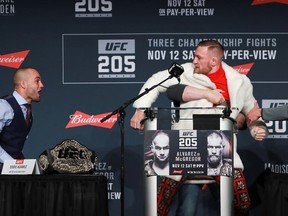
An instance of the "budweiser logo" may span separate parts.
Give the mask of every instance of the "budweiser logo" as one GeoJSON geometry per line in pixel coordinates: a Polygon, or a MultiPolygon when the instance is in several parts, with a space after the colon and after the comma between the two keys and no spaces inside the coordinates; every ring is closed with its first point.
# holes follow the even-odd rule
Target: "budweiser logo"
{"type": "Polygon", "coordinates": [[[235,66],[232,67],[240,73],[246,75],[248,74],[254,64],[255,63],[248,63],[250,64],[246,64],[235,66]]]}
{"type": "Polygon", "coordinates": [[[183,170],[173,170],[173,174],[182,174],[183,172],[183,170]]]}
{"type": "Polygon", "coordinates": [[[263,4],[271,3],[276,2],[274,3],[288,4],[288,0],[253,0],[252,5],[256,5],[263,4]]]}
{"type": "Polygon", "coordinates": [[[24,50],[26,51],[22,51],[14,53],[13,53],[2,55],[0,55],[0,65],[3,66],[14,68],[19,68],[25,59],[28,54],[30,50],[24,50]]]}
{"type": "Polygon", "coordinates": [[[90,115],[83,113],[79,111],[77,111],[72,115],[70,116],[70,120],[66,126],[66,128],[78,127],[87,125],[96,126],[100,127],[107,128],[111,129],[114,125],[117,120],[117,118],[116,114],[102,123],[101,120],[101,119],[110,114],[111,114],[111,112],[97,115],[90,115]]]}

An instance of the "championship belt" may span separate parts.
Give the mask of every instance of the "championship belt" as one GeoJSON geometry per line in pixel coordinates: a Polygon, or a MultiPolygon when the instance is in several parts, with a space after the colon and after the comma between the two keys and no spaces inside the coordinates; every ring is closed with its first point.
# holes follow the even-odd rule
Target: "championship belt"
{"type": "Polygon", "coordinates": [[[89,149],[75,140],[68,139],[70,140],[65,140],[61,143],[55,146],[54,148],[46,150],[40,154],[39,158],[39,162],[40,168],[43,173],[84,173],[94,173],[94,165],[97,164],[97,158],[95,152],[89,149]]]}

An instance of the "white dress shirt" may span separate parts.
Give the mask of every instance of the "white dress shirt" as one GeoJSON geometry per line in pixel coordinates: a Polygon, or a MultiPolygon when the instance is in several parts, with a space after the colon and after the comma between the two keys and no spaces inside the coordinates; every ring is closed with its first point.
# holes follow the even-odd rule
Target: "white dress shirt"
{"type": "MultiPolygon", "coordinates": [[[[4,127],[10,125],[14,117],[14,112],[12,108],[9,103],[5,100],[4,99],[0,99],[0,133],[1,133],[4,127]]],[[[26,112],[27,110],[25,106],[23,105],[27,103],[27,101],[15,91],[14,90],[13,95],[20,106],[22,110],[25,119],[26,117],[26,112]]],[[[0,145],[0,163],[4,163],[4,160],[13,159],[0,145]]]]}

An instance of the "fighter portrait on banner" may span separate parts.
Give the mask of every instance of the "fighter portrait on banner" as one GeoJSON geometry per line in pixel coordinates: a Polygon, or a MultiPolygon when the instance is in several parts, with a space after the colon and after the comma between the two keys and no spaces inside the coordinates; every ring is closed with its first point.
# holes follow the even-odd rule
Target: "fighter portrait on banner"
{"type": "Polygon", "coordinates": [[[232,176],[233,167],[232,166],[232,136],[231,131],[221,130],[149,130],[145,132],[144,141],[144,167],[146,176],[157,175],[186,175],[184,174],[195,175],[222,176],[232,176]]]}

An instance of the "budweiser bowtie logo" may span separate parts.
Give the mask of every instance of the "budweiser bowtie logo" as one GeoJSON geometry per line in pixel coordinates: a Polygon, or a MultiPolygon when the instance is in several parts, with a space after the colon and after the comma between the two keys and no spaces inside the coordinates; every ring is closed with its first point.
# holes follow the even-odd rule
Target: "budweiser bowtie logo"
{"type": "Polygon", "coordinates": [[[22,51],[14,53],[13,53],[2,55],[0,55],[0,65],[3,66],[14,68],[19,68],[24,61],[30,50],[24,50],[26,51],[22,51]]]}
{"type": "Polygon", "coordinates": [[[247,64],[246,64],[235,66],[232,67],[240,73],[246,75],[248,74],[254,64],[255,63],[249,63],[247,64]]]}
{"type": "Polygon", "coordinates": [[[183,172],[183,170],[173,170],[173,174],[182,174],[183,172]]]}
{"type": "Polygon", "coordinates": [[[117,120],[117,118],[116,114],[102,123],[101,124],[101,119],[110,114],[112,112],[96,115],[90,115],[83,113],[79,111],[77,111],[72,115],[70,116],[70,120],[66,126],[66,128],[78,127],[87,125],[96,126],[100,127],[107,128],[111,129],[114,125],[117,120]]]}
{"type": "Polygon", "coordinates": [[[256,5],[263,4],[271,3],[276,2],[274,3],[288,4],[288,0],[253,0],[252,5],[256,5]]]}

